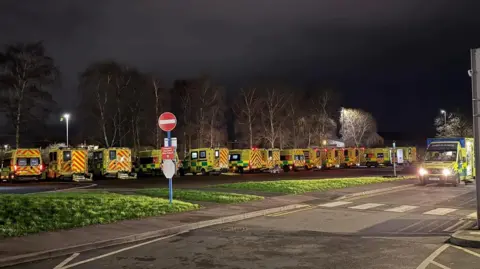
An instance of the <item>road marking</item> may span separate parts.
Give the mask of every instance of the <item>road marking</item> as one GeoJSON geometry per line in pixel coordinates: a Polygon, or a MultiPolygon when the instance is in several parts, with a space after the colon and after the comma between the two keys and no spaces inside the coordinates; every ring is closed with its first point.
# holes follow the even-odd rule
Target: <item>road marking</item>
{"type": "Polygon", "coordinates": [[[418,225],[426,221],[427,220],[420,220],[422,221],[414,222],[414,223],[407,226],[397,231],[396,233],[400,233],[416,226],[417,225],[418,225]]]}
{"type": "Polygon", "coordinates": [[[384,211],[393,212],[398,212],[400,213],[412,210],[416,208],[418,208],[418,206],[403,205],[401,206],[392,208],[384,210],[384,211]]]}
{"type": "Polygon", "coordinates": [[[58,265],[53,268],[55,269],[60,269],[64,268],[65,265],[74,259],[79,255],[81,254],[79,253],[75,253],[73,254],[69,257],[67,258],[59,264],[58,265]]]}
{"type": "Polygon", "coordinates": [[[385,205],[384,204],[372,203],[365,203],[367,204],[357,205],[359,206],[348,207],[351,209],[357,209],[362,210],[369,209],[381,206],[385,205]]]}
{"type": "Polygon", "coordinates": [[[470,228],[475,224],[475,221],[466,221],[466,223],[458,228],[457,230],[460,230],[470,228]]]}
{"type": "Polygon", "coordinates": [[[450,245],[453,247],[461,250],[465,252],[480,258],[480,254],[475,252],[468,249],[466,249],[462,247],[454,245],[450,245]]]}
{"type": "Polygon", "coordinates": [[[339,206],[349,204],[353,203],[352,202],[340,201],[336,201],[338,202],[333,202],[319,205],[319,206],[324,207],[328,207],[330,208],[339,206]]]}
{"type": "Polygon", "coordinates": [[[315,207],[311,206],[307,206],[309,207],[304,208],[291,211],[275,213],[274,213],[267,216],[275,217],[289,214],[303,211],[312,209],[315,207]]]}
{"type": "Polygon", "coordinates": [[[466,216],[466,219],[477,219],[477,212],[474,212],[466,216]]]}
{"type": "Polygon", "coordinates": [[[443,230],[443,231],[448,232],[453,232],[455,229],[457,227],[464,223],[464,222],[465,221],[461,220],[456,223],[450,226],[443,230]]]}
{"type": "Polygon", "coordinates": [[[459,209],[445,208],[438,208],[431,210],[423,213],[423,214],[432,215],[445,215],[452,212],[456,211],[459,209]]]}
{"type": "Polygon", "coordinates": [[[437,249],[424,260],[416,269],[426,269],[431,262],[445,250],[450,246],[448,244],[444,244],[437,249]]]}
{"type": "Polygon", "coordinates": [[[431,263],[443,269],[451,269],[451,268],[439,263],[435,261],[431,261],[431,263]]]}
{"type": "Polygon", "coordinates": [[[76,266],[94,261],[103,258],[123,252],[132,249],[139,247],[156,242],[162,240],[177,236],[178,235],[182,233],[178,233],[176,234],[175,234],[159,238],[158,238],[145,242],[139,244],[124,248],[108,253],[79,262],[59,268],[57,269],[64,269],[71,268],[76,266]]]}

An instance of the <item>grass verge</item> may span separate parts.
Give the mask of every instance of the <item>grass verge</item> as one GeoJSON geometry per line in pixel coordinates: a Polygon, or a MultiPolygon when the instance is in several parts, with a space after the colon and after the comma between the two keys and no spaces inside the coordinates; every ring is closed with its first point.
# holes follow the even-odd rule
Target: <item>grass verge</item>
{"type": "MultiPolygon", "coordinates": [[[[178,189],[174,189],[174,199],[196,201],[201,201],[221,203],[238,203],[256,200],[260,200],[265,197],[260,196],[243,194],[231,193],[208,191],[192,190],[178,189]]],[[[153,188],[151,189],[143,189],[135,192],[136,193],[149,196],[156,197],[168,197],[168,189],[162,188],[153,188]]]]}
{"type": "Polygon", "coordinates": [[[198,209],[200,205],[179,201],[175,201],[171,207],[167,199],[135,195],[125,195],[109,193],[93,193],[70,192],[66,193],[31,194],[25,195],[0,195],[0,237],[17,236],[46,231],[51,231],[97,224],[104,224],[122,220],[133,219],[198,209]]]}
{"type": "Polygon", "coordinates": [[[214,188],[220,188],[257,191],[283,193],[294,194],[298,194],[315,191],[323,191],[343,188],[361,185],[385,182],[398,180],[404,178],[394,178],[372,177],[360,177],[356,178],[338,178],[330,179],[296,180],[265,181],[255,182],[245,182],[226,184],[215,185],[214,188]]]}

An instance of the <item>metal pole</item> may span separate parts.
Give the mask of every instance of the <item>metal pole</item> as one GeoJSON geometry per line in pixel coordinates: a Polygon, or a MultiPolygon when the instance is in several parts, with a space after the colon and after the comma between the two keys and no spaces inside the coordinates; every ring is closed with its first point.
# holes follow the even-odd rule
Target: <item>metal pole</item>
{"type": "MultiPolygon", "coordinates": [[[[172,178],[169,178],[169,203],[172,204],[173,202],[173,189],[172,178]]],[[[167,146],[170,147],[171,147],[171,133],[169,130],[167,133],[167,146]]]]}
{"type": "Polygon", "coordinates": [[[69,144],[69,117],[67,117],[66,120],[66,145],[68,148],[69,144]]]}
{"type": "Polygon", "coordinates": [[[447,125],[447,114],[445,113],[447,113],[445,110],[444,117],[444,121],[445,123],[443,124],[447,125]]]}
{"type": "Polygon", "coordinates": [[[396,161],[397,157],[396,150],[396,144],[394,140],[393,145],[393,153],[392,157],[393,161],[393,165],[394,177],[397,177],[396,168],[396,161]]]}
{"type": "Polygon", "coordinates": [[[472,93],[472,106],[473,116],[474,146],[475,168],[476,190],[477,212],[477,226],[480,230],[480,187],[480,175],[478,178],[476,175],[480,168],[480,114],[479,116],[480,108],[480,100],[477,99],[480,95],[480,78],[478,72],[480,69],[480,49],[471,49],[471,69],[472,93]]]}

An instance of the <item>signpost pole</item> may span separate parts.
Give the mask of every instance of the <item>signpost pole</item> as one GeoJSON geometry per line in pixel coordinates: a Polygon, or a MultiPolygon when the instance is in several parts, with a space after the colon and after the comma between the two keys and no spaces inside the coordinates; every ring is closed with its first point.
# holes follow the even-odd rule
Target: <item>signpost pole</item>
{"type": "Polygon", "coordinates": [[[474,150],[475,168],[476,191],[477,213],[477,226],[479,230],[480,228],[480,175],[476,176],[477,173],[480,173],[480,119],[480,77],[479,73],[480,69],[480,49],[471,49],[471,69],[468,74],[471,76],[472,90],[473,130],[474,134],[474,150]]]}
{"type": "Polygon", "coordinates": [[[391,157],[393,161],[393,165],[394,177],[397,177],[396,168],[396,163],[398,156],[397,157],[396,147],[396,143],[397,142],[393,141],[393,153],[391,157]]]}
{"type": "MultiPolygon", "coordinates": [[[[167,180],[169,180],[169,203],[172,204],[173,200],[173,186],[172,179],[171,177],[167,180]]],[[[168,147],[171,147],[171,131],[168,131],[167,134],[168,143],[167,144],[168,147]]]]}

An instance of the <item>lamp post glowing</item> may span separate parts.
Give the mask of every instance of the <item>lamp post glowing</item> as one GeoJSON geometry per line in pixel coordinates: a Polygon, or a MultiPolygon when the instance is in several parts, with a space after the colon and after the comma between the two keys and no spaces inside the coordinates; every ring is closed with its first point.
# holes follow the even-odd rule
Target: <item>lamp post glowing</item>
{"type": "Polygon", "coordinates": [[[446,126],[447,122],[447,116],[446,111],[442,109],[441,111],[440,109],[440,113],[444,115],[444,123],[446,126]]]}
{"type": "Polygon", "coordinates": [[[68,148],[69,144],[69,122],[70,114],[67,113],[65,114],[61,117],[61,121],[65,120],[66,124],[66,145],[68,148]]]}

